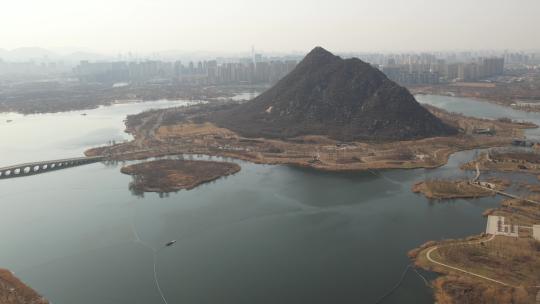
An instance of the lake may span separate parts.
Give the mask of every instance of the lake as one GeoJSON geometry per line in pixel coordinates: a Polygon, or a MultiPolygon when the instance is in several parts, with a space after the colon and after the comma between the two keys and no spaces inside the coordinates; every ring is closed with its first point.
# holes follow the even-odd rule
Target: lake
{"type": "MultiPolygon", "coordinates": [[[[7,268],[54,303],[164,303],[155,283],[156,276],[164,298],[171,303],[374,303],[396,284],[408,263],[406,252],[429,240],[463,237],[485,231],[485,220],[481,215],[485,209],[498,206],[500,198],[431,202],[410,191],[412,184],[426,178],[468,176],[458,166],[474,157],[477,151],[463,151],[452,155],[447,165],[437,169],[394,170],[352,173],[330,173],[284,166],[260,165],[233,160],[243,167],[239,173],[188,191],[181,191],[162,197],[152,193],[137,198],[127,189],[132,177],[119,173],[120,165],[98,163],[28,177],[0,180],[0,267],[7,268]],[[178,240],[174,246],[164,247],[169,240],[178,240]]],[[[0,114],[1,165],[77,156],[88,147],[131,138],[123,132],[125,115],[153,108],[186,105],[186,101],[160,101],[102,107],[93,110],[39,115],[0,114]]],[[[417,96],[418,101],[465,114],[486,117],[507,117],[540,123],[540,114],[522,112],[464,98],[433,96],[417,96]]],[[[433,303],[431,292],[414,272],[408,272],[402,285],[382,303],[433,303]]],[[[534,138],[539,132],[533,129],[526,134],[534,138]]]]}

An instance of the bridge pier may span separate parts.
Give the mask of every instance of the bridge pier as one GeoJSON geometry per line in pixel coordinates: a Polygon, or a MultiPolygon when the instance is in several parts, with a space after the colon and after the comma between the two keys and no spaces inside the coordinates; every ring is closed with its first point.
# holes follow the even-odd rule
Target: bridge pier
{"type": "Polygon", "coordinates": [[[87,164],[97,162],[102,160],[105,158],[100,156],[101,157],[85,157],[66,159],[55,160],[47,161],[43,161],[31,163],[22,164],[6,167],[0,168],[0,179],[4,179],[9,178],[26,176],[43,173],[87,164]]]}

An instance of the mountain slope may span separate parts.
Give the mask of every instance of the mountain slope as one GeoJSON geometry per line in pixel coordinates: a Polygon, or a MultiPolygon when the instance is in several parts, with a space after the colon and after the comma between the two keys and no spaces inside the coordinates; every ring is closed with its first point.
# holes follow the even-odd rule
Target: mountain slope
{"type": "Polygon", "coordinates": [[[339,140],[365,139],[370,140],[398,140],[450,135],[458,133],[455,129],[445,124],[421,106],[407,90],[387,78],[383,73],[357,58],[343,59],[317,46],[304,58],[293,71],[274,86],[253,100],[224,111],[215,113],[209,118],[219,125],[249,137],[269,137],[286,138],[311,134],[326,135],[339,140]]]}

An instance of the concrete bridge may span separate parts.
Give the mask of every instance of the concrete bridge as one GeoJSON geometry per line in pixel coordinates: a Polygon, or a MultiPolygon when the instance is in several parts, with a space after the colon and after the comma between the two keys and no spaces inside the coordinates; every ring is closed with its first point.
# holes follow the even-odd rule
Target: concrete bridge
{"type": "Polygon", "coordinates": [[[98,162],[106,158],[102,156],[96,157],[85,157],[71,158],[55,160],[35,162],[21,164],[5,167],[0,168],[0,179],[3,179],[26,176],[43,173],[52,171],[91,163],[98,162]]]}

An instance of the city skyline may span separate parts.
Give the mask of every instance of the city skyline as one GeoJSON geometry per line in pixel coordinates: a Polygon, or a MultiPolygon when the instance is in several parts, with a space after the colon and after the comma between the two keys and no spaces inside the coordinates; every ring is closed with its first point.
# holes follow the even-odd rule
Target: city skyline
{"type": "MultiPolygon", "coordinates": [[[[263,50],[255,49],[251,45],[251,49],[237,52],[201,51],[190,51],[174,50],[143,53],[132,51],[110,54],[95,52],[88,50],[82,50],[72,49],[61,51],[52,50],[39,47],[24,47],[11,50],[7,49],[0,49],[0,62],[64,62],[73,64],[77,64],[81,61],[100,62],[123,61],[141,61],[152,60],[175,61],[200,61],[209,60],[234,61],[239,59],[252,57],[255,54],[261,55],[268,58],[292,58],[298,60],[308,53],[311,49],[305,51],[277,52],[270,52],[263,50]]],[[[405,51],[401,52],[397,51],[377,52],[358,51],[336,52],[336,55],[346,58],[354,57],[363,58],[371,57],[404,56],[417,56],[432,55],[441,58],[451,57],[453,56],[470,58],[493,57],[500,57],[519,54],[540,57],[540,49],[536,50],[515,50],[511,49],[499,50],[490,49],[468,50],[462,50],[420,51],[405,51]]]]}
{"type": "MultiPolygon", "coordinates": [[[[114,83],[131,82],[139,83],[172,81],[180,83],[203,84],[243,84],[274,83],[292,70],[298,61],[302,60],[303,55],[269,56],[252,50],[251,54],[241,57],[219,57],[199,59],[177,59],[162,60],[158,58],[149,59],[120,56],[110,60],[94,60],[82,59],[75,62],[73,56],[71,61],[54,60],[48,59],[14,62],[0,60],[0,75],[68,75],[72,72],[82,82],[114,83]]],[[[349,54],[340,54],[345,58],[356,57],[383,71],[389,78],[401,84],[419,84],[426,83],[433,84],[458,80],[467,81],[485,80],[503,74],[504,70],[531,70],[538,69],[540,65],[540,53],[506,52],[501,54],[494,52],[448,52],[444,53],[422,53],[418,54],[404,53],[385,54],[381,53],[349,54]]]]}
{"type": "Polygon", "coordinates": [[[69,48],[111,55],[128,52],[151,53],[169,50],[196,51],[217,51],[225,53],[244,52],[252,46],[269,53],[304,53],[315,46],[320,45],[335,52],[386,52],[472,50],[540,50],[537,30],[539,25],[535,15],[540,9],[540,2],[533,0],[514,2],[500,0],[458,1],[428,1],[416,0],[407,2],[383,0],[377,2],[344,0],[318,3],[302,0],[289,3],[284,1],[260,2],[233,0],[224,4],[218,1],[206,0],[192,2],[165,0],[151,1],[78,1],[56,0],[48,1],[25,0],[6,4],[0,14],[0,34],[2,38],[0,49],[12,50],[21,47],[38,47],[57,50],[69,48]]]}

